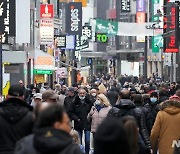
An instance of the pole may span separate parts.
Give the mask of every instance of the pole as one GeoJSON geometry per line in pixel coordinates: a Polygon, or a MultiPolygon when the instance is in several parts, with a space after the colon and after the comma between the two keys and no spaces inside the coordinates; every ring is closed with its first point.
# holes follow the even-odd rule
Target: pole
{"type": "MultiPolygon", "coordinates": [[[[72,69],[72,79],[71,77],[72,84],[77,83],[77,71],[74,69],[72,69]]],[[[72,63],[73,67],[78,67],[74,65],[76,64],[75,57],[75,50],[70,50],[71,54],[72,63]]]]}
{"type": "Polygon", "coordinates": [[[146,35],[145,37],[145,41],[144,54],[144,77],[147,78],[147,58],[148,44],[148,39],[146,35]]]}
{"type": "Polygon", "coordinates": [[[2,95],[3,81],[2,83],[3,79],[3,75],[2,68],[3,67],[2,60],[2,34],[0,31],[0,93],[1,97],[2,95]]]}

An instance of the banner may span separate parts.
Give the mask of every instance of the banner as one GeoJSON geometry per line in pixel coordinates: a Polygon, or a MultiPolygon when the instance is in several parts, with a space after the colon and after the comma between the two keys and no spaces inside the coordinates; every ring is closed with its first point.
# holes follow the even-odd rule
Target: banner
{"type": "Polygon", "coordinates": [[[151,26],[155,23],[154,22],[144,23],[136,23],[116,22],[112,22],[108,20],[92,19],[91,21],[91,25],[96,27],[95,32],[98,33],[105,33],[109,35],[127,36],[155,36],[161,34],[163,34],[159,31],[153,31],[153,29],[149,29],[148,27],[153,27],[151,26]],[[111,23],[108,25],[115,25],[115,27],[117,28],[113,29],[113,34],[111,30],[108,34],[109,26],[108,28],[107,23],[111,23]],[[104,28],[99,28],[97,27],[102,27],[104,28]],[[102,22],[99,22],[100,21],[102,22]]]}
{"type": "Polygon", "coordinates": [[[136,0],[136,12],[146,12],[146,1],[144,0],[136,0]]]}
{"type": "Polygon", "coordinates": [[[41,19],[40,24],[40,44],[44,45],[51,44],[53,43],[54,39],[54,28],[53,19],[41,19]]]}
{"type": "Polygon", "coordinates": [[[130,0],[121,0],[121,5],[120,3],[121,9],[122,14],[123,13],[127,13],[131,12],[130,0]]]}
{"type": "Polygon", "coordinates": [[[82,35],[82,3],[76,2],[69,2],[71,3],[67,4],[66,15],[66,32],[70,35],[82,35]]]}
{"type": "Polygon", "coordinates": [[[166,15],[164,18],[164,34],[168,34],[168,36],[164,38],[164,52],[169,53],[175,53],[179,51],[178,40],[176,34],[178,25],[178,21],[177,23],[179,16],[179,11],[178,7],[169,2],[167,2],[167,6],[164,10],[164,12],[166,15]]]}
{"type": "Polygon", "coordinates": [[[67,78],[68,76],[67,68],[63,67],[62,68],[58,68],[56,73],[58,78],[67,78]]]}
{"type": "Polygon", "coordinates": [[[8,44],[8,37],[11,36],[15,36],[15,26],[16,20],[15,15],[16,17],[15,8],[15,0],[0,0],[0,30],[2,33],[2,43],[8,44]]]}

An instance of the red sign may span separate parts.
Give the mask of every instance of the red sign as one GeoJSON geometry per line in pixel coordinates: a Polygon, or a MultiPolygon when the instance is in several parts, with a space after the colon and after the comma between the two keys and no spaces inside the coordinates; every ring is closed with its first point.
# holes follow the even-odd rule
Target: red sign
{"type": "Polygon", "coordinates": [[[145,17],[145,12],[136,12],[136,22],[139,23],[144,23],[145,21],[146,15],[145,17]]]}
{"type": "Polygon", "coordinates": [[[168,34],[170,36],[165,37],[164,40],[165,44],[164,42],[164,52],[169,53],[175,53],[179,51],[177,37],[176,38],[177,24],[177,20],[178,16],[177,11],[177,7],[171,5],[173,4],[169,3],[167,4],[171,7],[167,7],[164,13],[168,16],[164,17],[164,34],[168,34]]]}
{"type": "Polygon", "coordinates": [[[41,4],[40,7],[40,18],[53,18],[54,16],[54,8],[52,4],[41,4]]]}

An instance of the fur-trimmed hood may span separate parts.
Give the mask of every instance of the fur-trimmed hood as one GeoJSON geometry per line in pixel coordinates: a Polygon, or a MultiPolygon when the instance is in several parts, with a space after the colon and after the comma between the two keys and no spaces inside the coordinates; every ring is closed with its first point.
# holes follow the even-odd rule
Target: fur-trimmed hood
{"type": "Polygon", "coordinates": [[[168,100],[166,101],[162,103],[161,102],[160,109],[161,110],[162,110],[170,114],[175,114],[180,113],[180,101],[170,100],[168,100]]]}

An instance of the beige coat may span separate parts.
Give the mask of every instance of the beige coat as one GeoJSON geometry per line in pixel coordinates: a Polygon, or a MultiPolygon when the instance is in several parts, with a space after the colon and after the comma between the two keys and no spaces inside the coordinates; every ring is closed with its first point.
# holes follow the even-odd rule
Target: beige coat
{"type": "Polygon", "coordinates": [[[111,108],[111,106],[105,107],[103,108],[98,112],[96,108],[94,106],[90,109],[92,110],[89,112],[87,119],[88,117],[88,120],[92,119],[91,126],[91,131],[92,133],[96,132],[96,131],[98,127],[106,117],[108,113],[111,108]]]}
{"type": "Polygon", "coordinates": [[[160,106],[161,110],[157,115],[156,120],[152,129],[151,134],[150,141],[151,139],[151,145],[154,150],[158,145],[159,153],[160,154],[173,154],[174,149],[172,146],[173,140],[177,140],[177,142],[180,138],[180,102],[174,101],[166,101],[160,106]]]}

